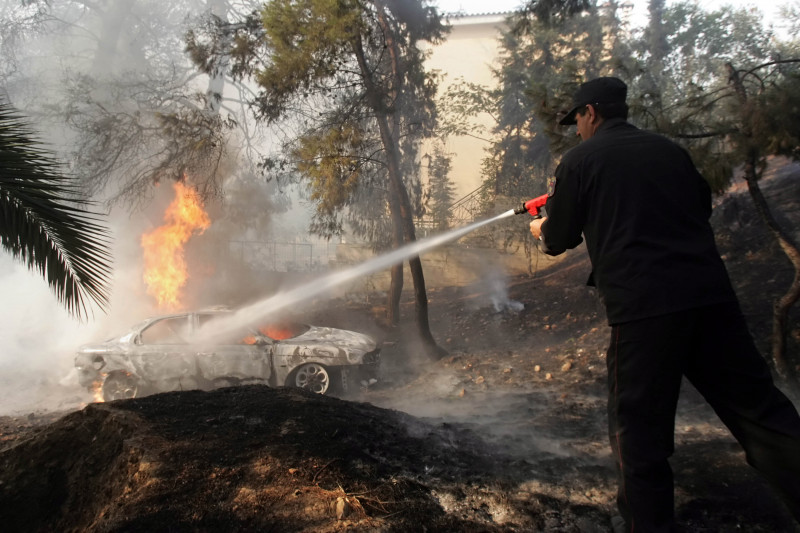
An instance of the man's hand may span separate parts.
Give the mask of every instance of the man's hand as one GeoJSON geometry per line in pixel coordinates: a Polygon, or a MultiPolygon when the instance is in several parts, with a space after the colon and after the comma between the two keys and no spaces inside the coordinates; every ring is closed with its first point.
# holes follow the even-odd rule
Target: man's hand
{"type": "Polygon", "coordinates": [[[530,230],[535,239],[540,240],[542,239],[541,226],[543,222],[548,218],[545,217],[535,219],[530,222],[530,230]]]}

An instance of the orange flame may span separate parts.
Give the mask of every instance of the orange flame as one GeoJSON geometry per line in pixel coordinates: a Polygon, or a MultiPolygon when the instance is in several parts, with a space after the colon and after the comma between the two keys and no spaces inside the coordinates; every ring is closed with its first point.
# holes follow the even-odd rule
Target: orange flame
{"type": "Polygon", "coordinates": [[[102,390],[102,381],[97,380],[92,383],[91,390],[92,395],[95,403],[103,403],[105,402],[102,390]]]}
{"type": "Polygon", "coordinates": [[[202,202],[194,190],[178,181],[174,185],[176,196],[164,213],[165,224],[142,236],[141,243],[144,250],[145,273],[144,278],[147,288],[147,293],[157,298],[159,308],[180,309],[180,292],[188,278],[188,271],[184,255],[184,245],[197,229],[201,233],[211,225],[208,214],[204,211],[202,202]]]}
{"type": "MultiPolygon", "coordinates": [[[[275,325],[265,325],[258,328],[259,332],[260,333],[274,340],[284,340],[296,336],[296,334],[289,326],[275,325]]],[[[242,343],[251,345],[256,343],[257,339],[254,335],[250,335],[242,339],[242,343]]]]}
{"type": "Polygon", "coordinates": [[[259,330],[261,333],[275,340],[283,340],[288,339],[295,336],[293,331],[288,326],[274,325],[267,325],[259,327],[259,330]]]}

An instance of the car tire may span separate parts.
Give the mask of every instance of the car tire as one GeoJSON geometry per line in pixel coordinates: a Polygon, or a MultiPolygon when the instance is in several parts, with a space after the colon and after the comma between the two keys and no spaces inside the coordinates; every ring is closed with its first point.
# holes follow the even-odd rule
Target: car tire
{"type": "Polygon", "coordinates": [[[103,383],[102,390],[103,398],[105,402],[123,399],[129,399],[137,397],[139,390],[137,380],[130,374],[126,372],[113,372],[107,376],[103,383]]]}
{"type": "Polygon", "coordinates": [[[331,389],[332,381],[332,374],[325,366],[318,363],[305,363],[294,370],[290,376],[287,384],[290,386],[305,389],[320,394],[324,395],[331,389]]]}

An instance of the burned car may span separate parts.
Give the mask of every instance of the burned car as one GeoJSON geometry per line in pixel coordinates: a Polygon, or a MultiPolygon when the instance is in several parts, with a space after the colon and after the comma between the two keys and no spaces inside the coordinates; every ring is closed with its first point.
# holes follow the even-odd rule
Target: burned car
{"type": "Polygon", "coordinates": [[[231,310],[217,308],[149,318],[132,327],[128,332],[100,343],[81,346],[75,358],[79,383],[104,401],[138,397],[159,392],[199,389],[206,390],[235,385],[260,383],[275,386],[288,386],[304,388],[320,394],[348,392],[361,384],[375,382],[380,350],[369,336],[353,331],[300,324],[273,324],[242,330],[211,342],[199,339],[197,334],[204,325],[231,310]]]}

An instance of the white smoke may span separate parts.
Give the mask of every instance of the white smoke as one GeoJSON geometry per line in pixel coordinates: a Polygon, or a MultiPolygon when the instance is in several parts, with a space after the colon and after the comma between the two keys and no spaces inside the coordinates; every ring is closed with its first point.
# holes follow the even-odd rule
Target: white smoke
{"type": "Polygon", "coordinates": [[[91,395],[79,386],[74,368],[74,354],[81,344],[100,341],[123,331],[142,318],[154,312],[153,305],[144,294],[140,250],[137,237],[148,223],[142,216],[129,218],[123,214],[112,221],[114,268],[111,283],[111,299],[107,314],[93,304],[88,304],[91,311],[88,317],[82,320],[70,315],[38,272],[28,270],[24,264],[4,251],[0,253],[0,290],[3,295],[4,304],[0,317],[0,415],[75,408],[92,400],[91,395]]]}
{"type": "Polygon", "coordinates": [[[75,345],[91,337],[95,325],[87,323],[81,324],[74,319],[57,303],[56,298],[40,275],[30,271],[23,265],[6,254],[0,254],[0,290],[4,296],[4,311],[0,317],[0,395],[0,414],[58,408],[61,402],[74,403],[80,400],[81,393],[75,380],[74,387],[69,384],[62,385],[61,381],[68,377],[72,369],[71,355],[74,351],[75,345]]]}
{"type": "Polygon", "coordinates": [[[489,275],[485,280],[493,307],[498,312],[502,312],[507,311],[517,313],[524,309],[524,304],[509,298],[508,291],[508,283],[505,275],[500,270],[492,270],[489,275]]]}

